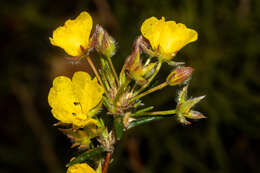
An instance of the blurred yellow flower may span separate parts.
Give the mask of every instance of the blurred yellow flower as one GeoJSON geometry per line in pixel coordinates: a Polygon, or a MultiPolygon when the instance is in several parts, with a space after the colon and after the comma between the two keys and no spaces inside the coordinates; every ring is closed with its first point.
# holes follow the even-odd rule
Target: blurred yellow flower
{"type": "Polygon", "coordinates": [[[86,163],[77,163],[79,164],[75,164],[69,167],[67,171],[67,173],[95,173],[97,172],[86,163]]]}
{"type": "Polygon", "coordinates": [[[197,40],[198,35],[196,31],[192,29],[187,28],[184,24],[178,23],[177,25],[175,21],[169,21],[165,22],[165,18],[163,16],[159,21],[156,17],[153,17],[146,19],[143,23],[141,27],[141,32],[144,37],[149,41],[153,50],[157,52],[161,55],[160,58],[167,60],[169,60],[182,48],[189,43],[197,40]]]}
{"type": "Polygon", "coordinates": [[[74,20],[67,20],[64,25],[59,27],[53,32],[53,37],[51,38],[50,36],[50,41],[52,45],[60,47],[66,51],[66,53],[72,56],[79,56],[83,54],[82,49],[82,48],[87,49],[88,47],[89,42],[89,38],[93,23],[91,16],[86,12],[84,11],[80,13],[80,15],[74,20]]]}
{"type": "Polygon", "coordinates": [[[63,76],[56,77],[53,82],[53,87],[49,90],[48,101],[52,109],[52,113],[54,117],[64,123],[71,123],[79,127],[83,127],[89,123],[96,123],[96,120],[90,118],[97,112],[101,105],[102,96],[105,90],[100,86],[95,78],[91,81],[91,77],[88,73],[79,71],[73,74],[72,81],[70,78],[63,76]]]}

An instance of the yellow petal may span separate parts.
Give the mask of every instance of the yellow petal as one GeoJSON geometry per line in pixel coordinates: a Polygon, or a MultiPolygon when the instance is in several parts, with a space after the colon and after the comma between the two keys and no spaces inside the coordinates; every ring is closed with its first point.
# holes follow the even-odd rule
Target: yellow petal
{"type": "Polygon", "coordinates": [[[53,107],[52,112],[55,118],[65,123],[69,123],[71,122],[73,117],[73,113],[77,113],[81,112],[80,107],[75,106],[73,102],[78,102],[78,99],[76,98],[74,93],[72,89],[72,84],[70,79],[64,76],[60,76],[55,78],[53,82],[53,86],[50,90],[48,97],[48,101],[50,106],[53,107]]]}
{"type": "Polygon", "coordinates": [[[84,72],[76,72],[73,77],[72,80],[73,85],[75,93],[81,104],[81,106],[83,113],[88,113],[88,112],[99,104],[102,98],[103,92],[104,94],[104,89],[100,86],[95,77],[92,81],[89,74],[84,72]]]}
{"type": "Polygon", "coordinates": [[[182,48],[189,43],[197,40],[198,35],[196,31],[188,28],[183,24],[179,23],[177,25],[175,21],[169,21],[165,22],[163,17],[160,21],[154,17],[152,17],[144,21],[141,28],[142,35],[147,39],[148,39],[150,43],[153,50],[159,52],[162,56],[162,58],[171,59],[173,54],[174,54],[182,48]]]}
{"type": "Polygon", "coordinates": [[[84,118],[78,118],[78,116],[76,116],[76,117],[72,119],[72,124],[73,124],[79,127],[83,127],[90,124],[97,124],[97,120],[96,120],[92,118],[86,118],[86,115],[84,115],[84,118]]]}
{"type": "Polygon", "coordinates": [[[168,54],[176,53],[178,51],[182,48],[189,43],[197,40],[197,32],[194,30],[187,28],[184,24],[178,23],[180,24],[177,24],[173,21],[167,21],[169,22],[165,22],[161,36],[160,41],[160,48],[163,53],[168,54]]]}
{"type": "Polygon", "coordinates": [[[48,102],[52,109],[52,113],[54,117],[64,123],[71,123],[77,126],[82,127],[90,123],[95,123],[96,125],[97,121],[91,118],[92,112],[89,116],[89,111],[98,105],[101,101],[104,90],[98,83],[96,79],[91,80],[90,74],[83,72],[76,72],[73,77],[72,81],[68,78],[64,76],[60,76],[55,78],[53,82],[53,86],[50,90],[48,97],[48,102]]]}
{"type": "Polygon", "coordinates": [[[146,19],[143,23],[141,27],[141,32],[144,37],[150,41],[151,46],[153,49],[157,49],[158,45],[159,45],[159,41],[162,28],[161,25],[163,24],[164,20],[164,18],[161,19],[163,20],[158,20],[157,18],[153,17],[146,19]]]}
{"type": "Polygon", "coordinates": [[[91,16],[86,12],[84,11],[85,12],[81,12],[79,16],[74,20],[67,20],[64,25],[59,27],[53,32],[53,36],[50,40],[51,44],[62,48],[66,51],[66,53],[72,56],[79,56],[83,53],[81,49],[81,45],[84,49],[88,49],[89,38],[93,23],[91,16]]]}
{"type": "Polygon", "coordinates": [[[86,163],[77,163],[79,164],[75,164],[69,167],[67,171],[67,173],[95,173],[97,172],[86,163]]]}

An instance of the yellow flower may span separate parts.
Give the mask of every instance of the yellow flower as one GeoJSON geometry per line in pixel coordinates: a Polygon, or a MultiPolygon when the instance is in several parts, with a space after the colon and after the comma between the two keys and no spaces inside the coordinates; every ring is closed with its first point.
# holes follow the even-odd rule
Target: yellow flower
{"type": "Polygon", "coordinates": [[[79,56],[83,54],[81,47],[87,50],[89,42],[89,38],[93,23],[91,16],[86,12],[84,11],[80,13],[80,15],[74,20],[67,20],[64,25],[59,27],[53,32],[53,37],[49,39],[52,45],[60,47],[66,51],[66,53],[72,56],[79,56]]]}
{"type": "Polygon", "coordinates": [[[67,171],[67,173],[95,173],[97,172],[86,163],[77,163],[79,164],[75,164],[69,167],[67,171]]]}
{"type": "Polygon", "coordinates": [[[49,90],[48,101],[52,109],[52,113],[54,117],[64,123],[71,123],[79,127],[83,127],[89,123],[96,123],[96,120],[91,118],[98,110],[101,105],[102,96],[105,90],[100,86],[95,77],[92,81],[89,74],[85,72],[76,72],[71,79],[67,77],[63,76],[56,77],[53,82],[53,87],[49,90]]]}
{"type": "Polygon", "coordinates": [[[154,50],[161,55],[160,58],[167,60],[169,60],[182,48],[189,43],[197,40],[198,35],[196,31],[192,29],[187,28],[184,24],[178,23],[177,25],[175,21],[169,21],[165,22],[165,18],[163,16],[159,21],[156,17],[153,17],[146,19],[143,23],[141,27],[141,32],[144,37],[149,41],[153,50],[154,50]]]}

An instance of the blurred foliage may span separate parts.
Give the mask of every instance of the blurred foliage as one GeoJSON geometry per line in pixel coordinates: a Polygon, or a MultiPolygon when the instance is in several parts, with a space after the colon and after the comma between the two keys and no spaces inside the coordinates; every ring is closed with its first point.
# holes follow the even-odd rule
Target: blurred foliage
{"type": "MultiPolygon", "coordinates": [[[[52,118],[47,101],[47,96],[53,77],[59,75],[71,75],[75,70],[82,69],[88,72],[88,66],[82,63],[76,64],[67,63],[64,59],[65,55],[60,49],[51,47],[48,39],[53,29],[60,25],[68,18],[74,17],[84,10],[88,11],[94,17],[94,21],[104,26],[118,42],[118,54],[113,59],[118,70],[129,53],[134,40],[140,33],[141,23],[147,18],[151,16],[161,17],[183,23],[199,32],[199,40],[187,46],[179,52],[176,59],[180,61],[184,60],[195,69],[190,86],[189,95],[197,96],[206,94],[207,96],[196,108],[209,117],[202,121],[196,122],[187,127],[178,124],[175,119],[163,120],[131,130],[124,137],[114,156],[114,161],[110,168],[109,172],[172,172],[177,173],[202,172],[257,172],[260,168],[259,162],[260,126],[259,108],[260,102],[260,80],[259,76],[260,56],[259,42],[260,38],[260,1],[254,0],[165,0],[161,1],[153,0],[126,0],[122,1],[110,0],[96,0],[90,1],[78,0],[72,1],[24,0],[2,1],[0,8],[1,52],[1,113],[0,173],[24,172],[53,173],[65,172],[65,165],[70,159],[72,152],[69,140],[51,125],[56,121],[52,118]]],[[[175,105],[175,95],[178,91],[171,87],[145,98],[147,105],[156,104],[158,110],[166,109],[175,105]]],[[[164,80],[170,71],[169,67],[165,65],[158,80],[164,80]]]]}

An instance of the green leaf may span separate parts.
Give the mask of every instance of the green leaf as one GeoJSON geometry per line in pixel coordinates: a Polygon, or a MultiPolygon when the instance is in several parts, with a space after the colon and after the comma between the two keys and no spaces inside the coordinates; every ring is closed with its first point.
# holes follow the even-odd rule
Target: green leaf
{"type": "Polygon", "coordinates": [[[189,112],[192,107],[196,105],[194,104],[196,104],[202,100],[205,96],[199,96],[201,97],[196,97],[192,99],[190,99],[186,101],[182,102],[182,104],[181,104],[179,109],[180,109],[179,111],[183,113],[185,113],[189,112]]]}
{"type": "Polygon", "coordinates": [[[141,105],[142,101],[140,100],[134,104],[133,107],[136,108],[141,105]]]}
{"type": "Polygon", "coordinates": [[[122,123],[122,118],[120,117],[116,118],[114,120],[115,133],[117,141],[118,140],[120,140],[123,134],[124,126],[123,121],[122,123]]]}
{"type": "Polygon", "coordinates": [[[98,160],[102,157],[104,152],[105,152],[103,148],[102,147],[98,147],[91,150],[92,151],[87,151],[81,154],[67,164],[66,167],[68,167],[77,163],[80,163],[86,161],[94,161],[98,160]]]}
{"type": "Polygon", "coordinates": [[[150,117],[145,117],[139,118],[132,122],[130,124],[127,129],[132,129],[134,127],[142,125],[156,120],[159,120],[167,118],[167,116],[152,116],[154,117],[148,116],[150,117]]]}

